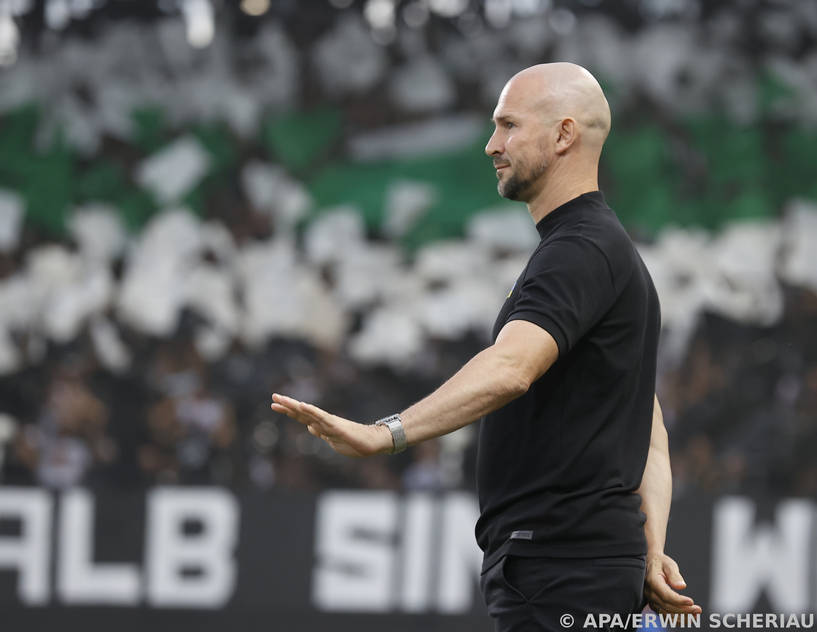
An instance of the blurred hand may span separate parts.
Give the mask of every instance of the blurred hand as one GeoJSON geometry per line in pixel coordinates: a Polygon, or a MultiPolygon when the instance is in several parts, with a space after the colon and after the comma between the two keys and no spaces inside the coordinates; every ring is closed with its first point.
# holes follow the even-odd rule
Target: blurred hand
{"type": "Polygon", "coordinates": [[[682,595],[675,591],[686,589],[686,584],[680,573],[678,565],[670,556],[663,554],[647,555],[644,592],[650,606],[656,613],[676,614],[699,614],[703,611],[700,606],[696,605],[691,597],[682,595]]]}
{"type": "Polygon", "coordinates": [[[304,425],[311,434],[324,440],[338,453],[348,456],[362,457],[391,452],[393,445],[391,434],[387,427],[362,424],[333,415],[313,405],[305,403],[283,395],[272,394],[271,410],[288,416],[304,425]]]}

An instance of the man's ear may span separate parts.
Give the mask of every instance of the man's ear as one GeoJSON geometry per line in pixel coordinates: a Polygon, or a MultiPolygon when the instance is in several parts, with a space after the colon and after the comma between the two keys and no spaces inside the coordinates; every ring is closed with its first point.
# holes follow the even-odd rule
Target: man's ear
{"type": "Polygon", "coordinates": [[[557,131],[557,136],[555,150],[555,154],[562,154],[568,150],[578,137],[578,127],[575,120],[569,117],[563,119],[559,124],[557,131]]]}

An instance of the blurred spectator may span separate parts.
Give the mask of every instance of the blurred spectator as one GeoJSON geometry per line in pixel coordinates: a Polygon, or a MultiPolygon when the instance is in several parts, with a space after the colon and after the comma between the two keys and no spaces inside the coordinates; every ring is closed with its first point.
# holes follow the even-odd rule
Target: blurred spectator
{"type": "Polygon", "coordinates": [[[139,462],[148,479],[163,483],[213,483],[228,484],[232,482],[233,471],[229,452],[235,441],[236,425],[233,407],[227,400],[208,391],[207,369],[191,344],[180,344],[159,349],[152,373],[157,388],[161,394],[159,401],[147,412],[148,442],[139,448],[139,462]]]}
{"type": "Polygon", "coordinates": [[[439,441],[435,440],[421,443],[416,446],[412,453],[412,461],[406,468],[402,476],[402,487],[408,491],[438,491],[444,488],[444,473],[440,463],[439,441]]]}
{"type": "Polygon", "coordinates": [[[34,424],[27,424],[20,429],[15,447],[17,458],[34,473],[35,480],[41,485],[56,489],[66,488],[83,483],[89,471],[95,466],[112,463],[117,454],[117,448],[106,432],[109,419],[108,407],[89,390],[78,372],[62,368],[54,377],[49,385],[46,401],[34,424]]]}

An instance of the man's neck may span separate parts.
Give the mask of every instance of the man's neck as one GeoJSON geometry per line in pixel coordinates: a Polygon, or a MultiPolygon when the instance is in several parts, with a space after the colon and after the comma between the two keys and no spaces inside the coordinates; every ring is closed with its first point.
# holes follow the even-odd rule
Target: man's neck
{"type": "Polygon", "coordinates": [[[533,219],[535,225],[552,211],[582,194],[598,190],[598,181],[597,174],[591,174],[581,177],[571,177],[566,174],[553,173],[544,184],[541,191],[527,203],[528,209],[533,219]]]}

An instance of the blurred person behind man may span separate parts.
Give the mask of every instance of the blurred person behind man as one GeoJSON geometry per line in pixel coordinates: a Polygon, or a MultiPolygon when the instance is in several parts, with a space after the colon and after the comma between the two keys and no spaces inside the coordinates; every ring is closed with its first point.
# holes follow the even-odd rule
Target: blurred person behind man
{"type": "Polygon", "coordinates": [[[233,480],[234,470],[231,451],[235,444],[236,422],[234,410],[228,399],[217,394],[211,386],[209,372],[192,347],[188,347],[188,353],[182,354],[172,363],[168,363],[166,350],[161,350],[157,357],[154,378],[161,394],[160,398],[149,410],[147,416],[147,441],[139,448],[139,462],[148,479],[164,483],[202,484],[207,483],[230,484],[233,480]]]}
{"type": "Polygon", "coordinates": [[[110,414],[107,405],[91,391],[76,368],[60,365],[49,383],[46,399],[35,424],[22,425],[15,446],[16,458],[29,467],[38,484],[55,489],[62,489],[85,483],[88,474],[95,465],[109,465],[117,456],[117,447],[106,432],[110,414]]]}

